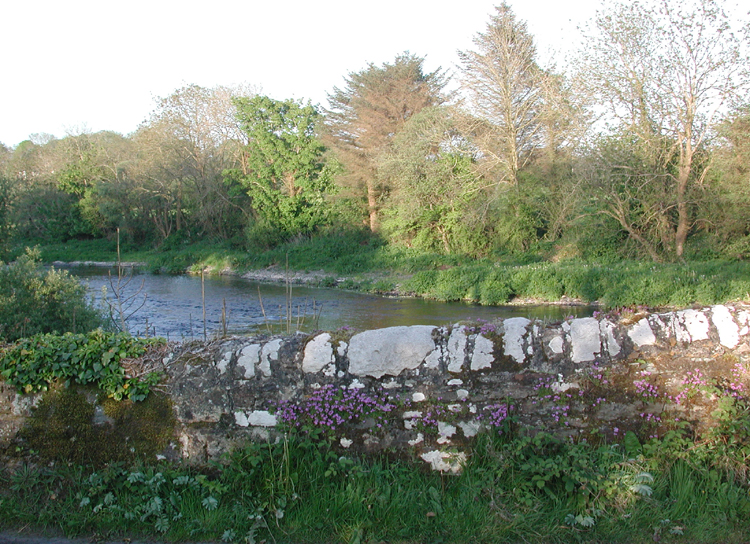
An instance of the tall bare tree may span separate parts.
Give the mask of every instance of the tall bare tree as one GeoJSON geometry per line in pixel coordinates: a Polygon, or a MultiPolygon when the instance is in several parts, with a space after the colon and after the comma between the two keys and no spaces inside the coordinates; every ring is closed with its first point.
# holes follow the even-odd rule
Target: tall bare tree
{"type": "Polygon", "coordinates": [[[742,50],[742,42],[731,30],[730,19],[716,0],[656,0],[652,2],[618,2],[599,12],[587,37],[579,59],[580,79],[606,114],[605,119],[616,132],[632,134],[641,151],[650,149],[653,156],[649,159],[659,168],[659,175],[650,177],[661,184],[663,175],[669,180],[668,200],[661,208],[659,220],[671,234],[662,238],[663,251],[682,259],[691,225],[691,188],[702,184],[709,164],[699,158],[714,125],[730,101],[744,92],[750,83],[750,62],[742,50]]]}
{"type": "Polygon", "coordinates": [[[244,92],[253,92],[248,88],[233,89],[222,87],[208,89],[195,85],[189,85],[158,101],[157,108],[134,136],[134,140],[139,143],[140,161],[144,164],[140,173],[150,179],[143,189],[149,186],[159,194],[163,203],[167,205],[159,229],[163,236],[172,232],[172,217],[176,231],[183,229],[186,219],[190,218],[194,227],[202,234],[227,236],[228,214],[238,211],[237,204],[229,197],[223,176],[223,170],[242,164],[244,157],[243,148],[248,139],[241,129],[232,98],[244,92]]]}
{"type": "Polygon", "coordinates": [[[518,20],[508,4],[504,3],[496,7],[484,33],[479,33],[474,39],[475,51],[459,51],[462,67],[462,85],[469,99],[469,106],[476,119],[468,131],[484,156],[484,164],[496,172],[497,181],[517,184],[519,171],[530,162],[533,151],[543,143],[542,134],[545,97],[548,76],[536,61],[536,47],[524,21],[518,20]]]}

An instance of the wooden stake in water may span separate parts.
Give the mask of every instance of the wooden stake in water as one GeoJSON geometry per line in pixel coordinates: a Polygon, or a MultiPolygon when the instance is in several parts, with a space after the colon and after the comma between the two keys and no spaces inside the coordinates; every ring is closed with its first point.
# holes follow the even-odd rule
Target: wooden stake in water
{"type": "Polygon", "coordinates": [[[221,318],[222,326],[222,338],[226,338],[227,334],[227,316],[226,303],[226,299],[227,298],[223,297],[222,304],[222,314],[221,318]]]}
{"type": "Polygon", "coordinates": [[[203,323],[203,330],[204,342],[207,341],[207,330],[206,317],[205,294],[205,288],[204,275],[205,269],[201,269],[201,279],[202,301],[203,323]]]}

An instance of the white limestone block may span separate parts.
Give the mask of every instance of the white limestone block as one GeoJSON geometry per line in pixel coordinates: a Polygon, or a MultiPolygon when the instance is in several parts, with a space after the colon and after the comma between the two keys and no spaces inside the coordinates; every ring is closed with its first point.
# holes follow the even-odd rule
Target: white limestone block
{"type": "Polygon", "coordinates": [[[614,335],[615,324],[607,320],[601,320],[599,323],[601,337],[603,337],[605,342],[607,351],[611,357],[615,357],[621,352],[621,348],[614,335]]]}
{"type": "Polygon", "coordinates": [[[656,342],[656,338],[647,319],[643,317],[628,330],[628,335],[636,346],[640,347],[648,345],[654,345],[656,342]]]}
{"type": "Polygon", "coordinates": [[[255,376],[255,367],[260,361],[260,356],[261,348],[260,344],[250,344],[250,345],[243,347],[237,361],[237,366],[244,370],[243,378],[249,379],[255,376]]]}
{"type": "Polygon", "coordinates": [[[687,338],[677,336],[677,326],[676,329],[676,336],[679,341],[688,342],[709,339],[709,321],[706,315],[701,311],[690,309],[675,312],[682,327],[687,334],[687,338]]]}
{"type": "Polygon", "coordinates": [[[526,354],[524,351],[524,343],[527,332],[527,327],[531,322],[530,320],[522,317],[504,319],[504,333],[503,337],[504,351],[505,355],[513,358],[517,363],[521,363],[525,360],[526,354]]]}
{"type": "Polygon", "coordinates": [[[264,345],[261,352],[261,358],[259,368],[262,374],[267,377],[271,377],[272,373],[270,364],[272,360],[274,361],[278,360],[278,352],[281,346],[282,340],[280,339],[274,339],[264,345]]]}
{"type": "Polygon", "coordinates": [[[571,358],[574,363],[593,361],[601,350],[601,341],[599,323],[594,317],[575,319],[570,323],[571,353],[571,358]]]}
{"type": "Polygon", "coordinates": [[[349,373],[360,376],[371,376],[377,378],[387,375],[397,376],[404,370],[417,368],[424,360],[427,355],[435,349],[435,343],[431,336],[435,328],[431,326],[399,326],[362,332],[352,337],[350,343],[348,351],[349,359],[349,373]]]}
{"type": "Polygon", "coordinates": [[[234,412],[235,422],[238,426],[245,427],[251,426],[254,427],[275,427],[277,423],[277,419],[275,415],[271,414],[267,411],[255,411],[248,413],[241,411],[234,412]]]}
{"type": "Polygon", "coordinates": [[[445,444],[450,443],[450,438],[456,433],[457,429],[454,425],[451,425],[445,422],[438,421],[438,431],[439,437],[436,442],[440,444],[445,444]]]}
{"type": "Polygon", "coordinates": [[[558,355],[564,353],[564,341],[562,335],[558,335],[549,340],[548,346],[551,352],[558,355]]]}
{"type": "Polygon", "coordinates": [[[424,441],[424,435],[421,433],[417,433],[417,437],[413,440],[409,440],[408,443],[411,446],[415,446],[420,443],[424,441]]]}
{"type": "Polygon", "coordinates": [[[480,423],[476,421],[468,421],[466,422],[459,422],[458,425],[461,429],[463,433],[466,438],[471,438],[477,435],[481,427],[480,423]]]}
{"type": "Polygon", "coordinates": [[[223,355],[221,360],[216,365],[221,375],[226,371],[227,367],[231,360],[232,355],[232,351],[226,351],[223,355]]]}
{"type": "Polygon", "coordinates": [[[475,371],[486,368],[490,368],[494,359],[493,355],[494,345],[491,340],[479,334],[475,339],[474,350],[472,354],[470,368],[475,371]]]}
{"type": "Polygon", "coordinates": [[[271,414],[267,411],[253,411],[247,415],[247,421],[250,426],[263,427],[275,427],[277,424],[277,419],[275,415],[271,414]]]}
{"type": "Polygon", "coordinates": [[[735,322],[728,308],[722,305],[712,306],[712,320],[719,334],[720,343],[726,347],[731,349],[735,347],[739,344],[739,328],[735,322]]]}
{"type": "Polygon", "coordinates": [[[442,355],[442,348],[438,347],[428,354],[424,361],[425,367],[431,369],[438,369],[442,355]]]}
{"type": "Polygon", "coordinates": [[[448,371],[457,373],[461,371],[466,355],[466,348],[468,338],[466,334],[466,327],[462,326],[458,327],[454,327],[448,340],[447,349],[448,371]]]}
{"type": "Polygon", "coordinates": [[[308,342],[304,350],[304,354],[302,364],[302,370],[306,373],[313,373],[321,371],[325,367],[334,361],[333,347],[330,341],[331,335],[327,333],[323,333],[318,335],[308,342]]]}
{"type": "Polygon", "coordinates": [[[455,452],[443,452],[439,450],[434,450],[424,453],[420,456],[423,460],[430,464],[432,470],[436,470],[442,472],[449,472],[455,474],[460,473],[464,464],[466,463],[466,454],[463,452],[453,453],[455,452]]]}

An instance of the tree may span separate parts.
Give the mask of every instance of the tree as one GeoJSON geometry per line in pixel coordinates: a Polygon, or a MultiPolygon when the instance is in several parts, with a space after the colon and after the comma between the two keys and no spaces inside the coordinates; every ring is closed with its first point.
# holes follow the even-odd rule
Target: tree
{"type": "Polygon", "coordinates": [[[721,242],[728,246],[726,250],[729,255],[747,258],[750,254],[750,218],[746,212],[750,207],[750,105],[745,105],[735,109],[717,128],[719,138],[714,142],[712,162],[712,197],[707,205],[701,206],[697,222],[707,230],[717,234],[721,242]]]}
{"type": "Polygon", "coordinates": [[[330,109],[326,110],[325,124],[326,130],[326,142],[334,151],[344,170],[338,181],[349,188],[357,198],[362,197],[366,203],[369,227],[374,232],[378,230],[380,201],[384,195],[384,188],[377,175],[378,158],[409,119],[426,107],[443,104],[449,98],[443,91],[447,83],[446,75],[440,69],[426,74],[423,69],[424,58],[407,53],[397,56],[392,64],[375,65],[371,63],[362,71],[348,74],[344,89],[336,88],[328,97],[330,109]]]}
{"type": "Polygon", "coordinates": [[[459,56],[462,62],[463,86],[468,95],[470,108],[476,118],[469,132],[482,152],[485,164],[492,169],[499,167],[499,181],[517,185],[519,171],[530,162],[533,151],[542,144],[542,120],[545,110],[545,87],[548,76],[538,65],[536,59],[536,48],[525,22],[518,20],[506,2],[496,7],[496,12],[491,18],[484,33],[480,33],[473,39],[477,51],[460,51],[459,56]]]}
{"type": "MultiPolygon", "coordinates": [[[[188,85],[159,100],[156,108],[133,136],[137,164],[132,171],[132,183],[138,197],[136,204],[144,209],[140,216],[150,218],[161,240],[176,232],[187,235],[230,237],[242,227],[246,219],[245,201],[231,194],[232,188],[225,183],[224,170],[238,167],[243,159],[243,147],[248,142],[236,118],[233,98],[254,91],[247,87],[230,88],[226,87],[205,88],[195,85],[188,85]]],[[[109,190],[110,194],[117,195],[118,191],[109,190]]]]}
{"type": "Polygon", "coordinates": [[[458,131],[456,117],[461,115],[455,109],[445,106],[427,107],[411,117],[395,137],[387,151],[381,154],[378,164],[378,173],[391,189],[383,209],[383,230],[392,237],[412,247],[449,254],[458,253],[477,255],[485,250],[487,244],[482,206],[486,200],[480,180],[474,175],[472,165],[476,158],[472,147],[458,131]]]}
{"type": "Polygon", "coordinates": [[[286,238],[299,234],[310,233],[324,222],[327,214],[324,197],[331,189],[331,181],[325,169],[322,157],[324,148],[316,133],[317,111],[311,104],[303,105],[293,100],[279,101],[263,96],[258,96],[251,98],[236,98],[237,116],[249,141],[246,151],[247,175],[234,174],[252,199],[252,205],[266,224],[286,238]]]}
{"type": "Polygon", "coordinates": [[[715,0],[656,0],[652,5],[635,2],[617,3],[597,14],[594,31],[588,35],[579,59],[580,80],[606,114],[606,120],[615,131],[632,133],[641,153],[652,152],[649,162],[658,167],[650,179],[660,184],[665,175],[669,188],[666,201],[657,218],[670,236],[662,238],[664,251],[681,259],[692,224],[691,188],[704,182],[708,164],[700,159],[714,123],[727,104],[750,84],[748,56],[741,54],[742,43],[731,30],[729,19],[715,0]]]}

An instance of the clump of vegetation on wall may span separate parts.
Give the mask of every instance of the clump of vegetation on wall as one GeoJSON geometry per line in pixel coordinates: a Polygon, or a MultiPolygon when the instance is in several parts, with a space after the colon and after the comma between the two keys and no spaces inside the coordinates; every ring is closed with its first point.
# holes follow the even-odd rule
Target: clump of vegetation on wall
{"type": "Polygon", "coordinates": [[[20,453],[31,454],[47,461],[56,461],[97,466],[115,462],[155,461],[157,455],[164,451],[173,435],[175,422],[170,400],[163,394],[152,394],[142,402],[135,403],[129,400],[117,401],[105,398],[98,405],[93,390],[85,388],[57,388],[46,393],[25,426],[18,434],[20,453]],[[87,396],[94,396],[91,402],[87,396]]]}
{"type": "Polygon", "coordinates": [[[68,333],[61,335],[44,334],[22,339],[0,351],[0,378],[24,393],[47,390],[53,383],[60,382],[67,386],[71,384],[95,384],[109,397],[119,400],[125,398],[135,401],[144,400],[152,387],[162,379],[162,373],[137,364],[135,360],[143,356],[149,348],[165,344],[163,339],[136,339],[126,333],[108,333],[98,329],[86,334],[76,334],[68,333]],[[130,366],[130,371],[123,366],[127,362],[130,366]]]}

